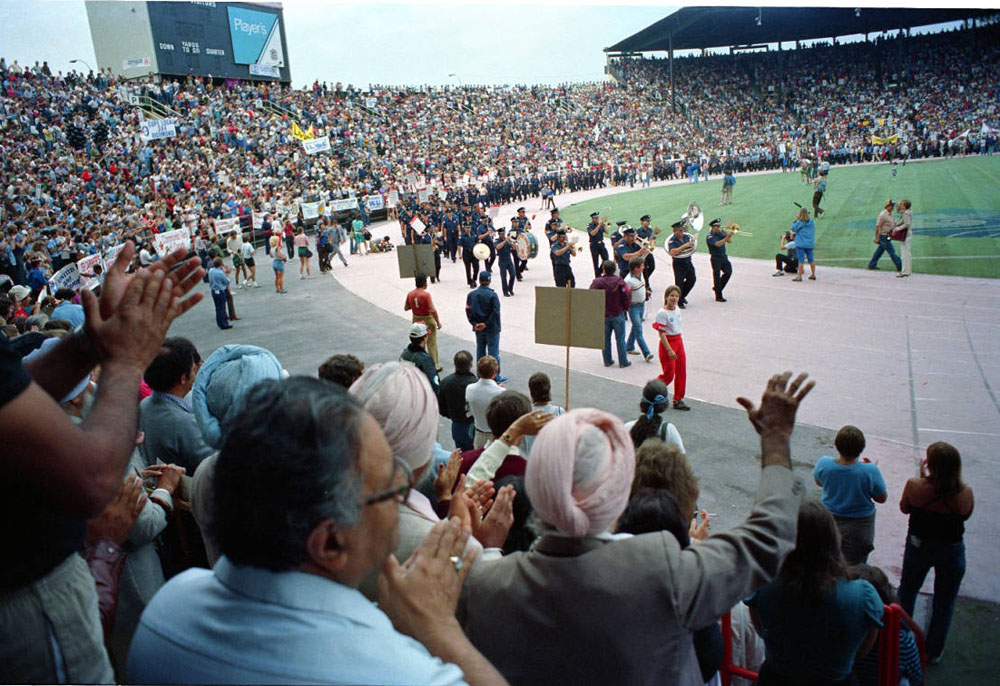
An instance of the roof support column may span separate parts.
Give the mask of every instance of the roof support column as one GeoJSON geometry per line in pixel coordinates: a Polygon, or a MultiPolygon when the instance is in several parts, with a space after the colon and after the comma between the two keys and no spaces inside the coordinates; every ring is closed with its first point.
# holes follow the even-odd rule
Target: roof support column
{"type": "Polygon", "coordinates": [[[673,60],[672,33],[668,33],[668,50],[669,72],[671,95],[671,110],[674,115],[677,111],[676,107],[673,60]]]}

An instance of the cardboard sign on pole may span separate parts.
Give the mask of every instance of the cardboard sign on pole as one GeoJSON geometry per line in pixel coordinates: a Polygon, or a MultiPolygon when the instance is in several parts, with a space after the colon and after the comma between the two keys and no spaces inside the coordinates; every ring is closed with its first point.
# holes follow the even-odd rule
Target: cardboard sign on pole
{"type": "MultiPolygon", "coordinates": [[[[429,276],[435,273],[433,250],[433,245],[429,244],[405,245],[396,246],[395,251],[397,256],[400,278],[412,278],[419,274],[429,276]]],[[[603,347],[603,328],[601,346],[603,347]]]]}
{"type": "Polygon", "coordinates": [[[564,346],[566,351],[565,370],[565,408],[570,410],[569,381],[570,347],[577,347],[595,349],[604,349],[604,335],[605,291],[584,289],[549,287],[535,287],[535,343],[564,346]]]}

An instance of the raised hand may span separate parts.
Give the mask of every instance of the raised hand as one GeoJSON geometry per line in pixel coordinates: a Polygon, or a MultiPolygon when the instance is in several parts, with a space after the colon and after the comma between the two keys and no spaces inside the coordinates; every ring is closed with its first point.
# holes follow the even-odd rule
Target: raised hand
{"type": "Polygon", "coordinates": [[[760,436],[773,433],[790,435],[794,426],[795,414],[800,403],[816,384],[812,381],[806,382],[807,374],[803,373],[798,376],[789,384],[792,372],[786,372],[772,376],[767,383],[759,409],[746,397],[737,397],[737,402],[746,409],[748,418],[760,436]]]}

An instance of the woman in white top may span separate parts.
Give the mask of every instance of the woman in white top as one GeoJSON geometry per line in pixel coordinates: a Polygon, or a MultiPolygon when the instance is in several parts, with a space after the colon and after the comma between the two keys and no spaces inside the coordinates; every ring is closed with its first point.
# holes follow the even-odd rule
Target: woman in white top
{"type": "Polygon", "coordinates": [[[897,211],[900,215],[896,221],[896,229],[906,229],[905,237],[900,241],[901,245],[901,252],[902,266],[901,271],[897,274],[897,278],[901,278],[909,276],[912,270],[911,238],[912,236],[912,217],[911,202],[907,199],[903,199],[898,203],[897,211]]]}
{"type": "Polygon", "coordinates": [[[625,428],[629,433],[636,451],[647,438],[657,438],[665,442],[676,445],[683,454],[685,451],[684,444],[678,431],[672,423],[664,421],[661,415],[669,407],[668,387],[661,381],[655,379],[646,383],[643,389],[640,404],[641,416],[637,419],[625,424],[625,428]]]}
{"type": "Polygon", "coordinates": [[[657,378],[666,385],[674,382],[674,392],[673,407],[677,410],[690,410],[683,400],[686,389],[686,356],[681,335],[681,313],[677,306],[679,301],[681,292],[679,286],[671,285],[665,289],[664,305],[657,313],[653,327],[659,335],[658,355],[661,366],[661,373],[657,378]]]}

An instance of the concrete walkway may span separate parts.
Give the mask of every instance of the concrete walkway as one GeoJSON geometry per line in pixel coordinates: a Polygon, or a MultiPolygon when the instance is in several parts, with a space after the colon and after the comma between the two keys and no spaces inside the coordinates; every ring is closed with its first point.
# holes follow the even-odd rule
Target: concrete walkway
{"type": "MultiPolygon", "coordinates": [[[[889,502],[879,508],[878,540],[873,562],[898,575],[907,522],[896,506],[905,480],[915,474],[925,446],[940,439],[954,444],[963,454],[965,480],[975,488],[979,506],[968,524],[969,570],[962,592],[991,601],[1000,594],[1000,577],[988,571],[1000,563],[997,538],[989,523],[1000,516],[995,460],[1000,449],[1000,281],[916,274],[908,279],[894,279],[895,273],[817,266],[817,281],[792,282],[790,276],[772,277],[773,263],[733,257],[734,275],[726,291],[727,303],[714,302],[708,254],[699,251],[693,258],[699,279],[683,312],[689,399],[736,409],[735,397],[759,386],[775,370],[808,371],[818,384],[798,414],[802,422],[835,431],[841,424],[857,424],[869,438],[865,455],[878,462],[889,486],[889,502]]],[[[542,228],[549,214],[533,199],[525,203],[542,250],[510,298],[502,298],[501,350],[560,368],[565,364],[565,349],[534,343],[534,287],[554,285],[542,228]]],[[[399,330],[386,334],[402,340],[409,317],[402,305],[413,280],[399,280],[395,253],[351,258],[347,269],[334,260],[334,275],[347,290],[399,319],[399,330]]],[[[659,373],[658,362],[645,363],[636,355],[630,369],[604,368],[599,350],[572,350],[570,404],[577,390],[598,379],[639,387],[659,373]]],[[[474,345],[474,337],[464,314],[466,289],[463,264],[444,261],[440,283],[429,286],[444,326],[443,332],[474,345]]],[[[673,282],[669,255],[658,247],[652,283],[654,294],[646,319],[646,340],[657,340],[649,327],[665,287],[673,282]]],[[[635,190],[627,187],[556,196],[560,208],[601,195],[635,190]]],[[[586,250],[572,263],[579,285],[586,288],[594,274],[586,250]]],[[[397,222],[373,225],[371,233],[400,242],[397,222]]],[[[563,376],[553,377],[554,402],[563,403],[563,376]]],[[[500,222],[513,215],[516,204],[500,208],[500,222]]],[[[451,351],[442,349],[442,364],[448,369],[451,351]]],[[[499,292],[499,275],[495,266],[494,287],[499,292]]]]}

